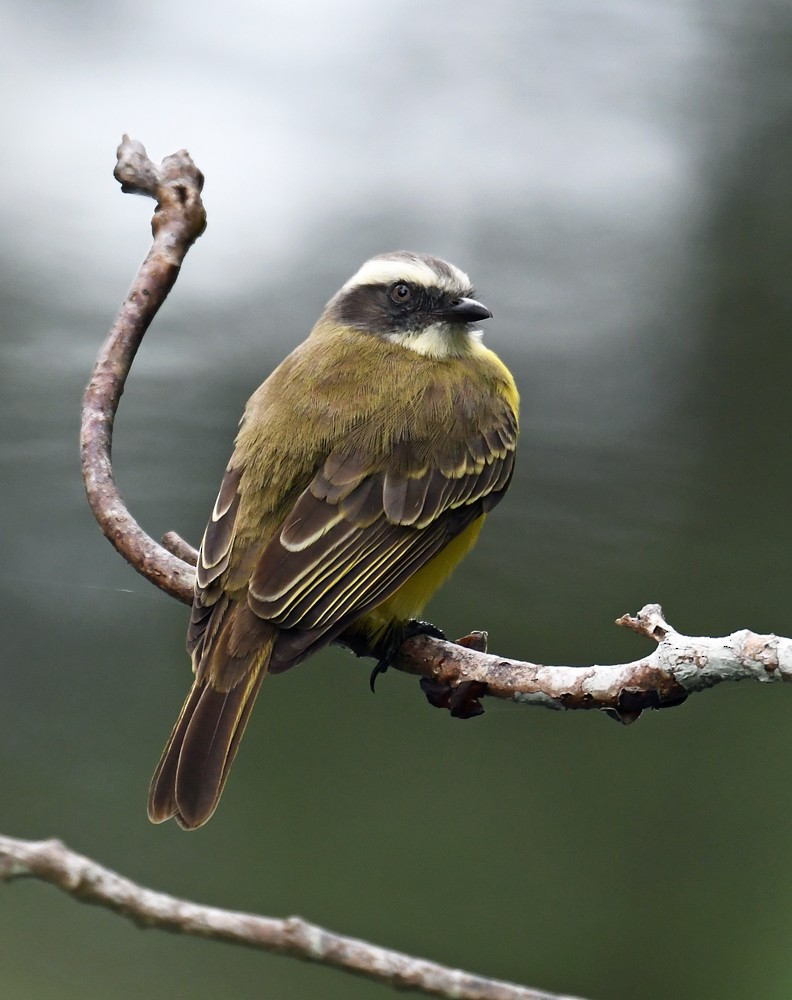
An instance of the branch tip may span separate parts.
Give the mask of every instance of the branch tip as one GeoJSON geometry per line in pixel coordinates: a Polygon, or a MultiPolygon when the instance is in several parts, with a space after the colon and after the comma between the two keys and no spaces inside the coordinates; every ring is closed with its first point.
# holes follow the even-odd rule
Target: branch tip
{"type": "Polygon", "coordinates": [[[659,643],[663,641],[668,634],[676,631],[665,621],[662,607],[658,604],[647,604],[634,616],[625,614],[616,619],[615,624],[629,629],[647,637],[659,643]]]}
{"type": "Polygon", "coordinates": [[[486,653],[488,646],[488,632],[481,630],[475,630],[456,640],[455,644],[481,653],[486,653]]]}
{"type": "Polygon", "coordinates": [[[188,571],[197,565],[198,551],[177,533],[173,531],[165,532],[161,540],[161,545],[173,555],[184,562],[188,571]]]}
{"type": "Polygon", "coordinates": [[[117,149],[117,161],[113,176],[120,182],[123,193],[132,193],[156,197],[156,190],[158,179],[156,166],[150,159],[143,144],[124,133],[121,142],[117,149]]]}

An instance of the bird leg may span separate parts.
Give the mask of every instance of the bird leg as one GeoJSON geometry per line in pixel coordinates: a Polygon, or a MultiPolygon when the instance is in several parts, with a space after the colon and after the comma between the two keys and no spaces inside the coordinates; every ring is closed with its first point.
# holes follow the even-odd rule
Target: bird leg
{"type": "Polygon", "coordinates": [[[370,676],[370,688],[374,693],[376,680],[379,675],[385,673],[397,654],[402,644],[408,639],[420,635],[425,635],[442,640],[446,638],[442,630],[428,622],[411,619],[403,623],[393,626],[382,640],[371,650],[371,654],[378,657],[378,661],[370,676]]]}

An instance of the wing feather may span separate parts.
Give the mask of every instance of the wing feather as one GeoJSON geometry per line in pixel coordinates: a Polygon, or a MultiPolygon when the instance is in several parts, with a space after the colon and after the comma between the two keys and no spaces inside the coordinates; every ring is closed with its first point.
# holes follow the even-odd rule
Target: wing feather
{"type": "Polygon", "coordinates": [[[283,548],[293,552],[298,552],[309,549],[343,520],[343,514],[339,507],[316,497],[309,488],[300,496],[280,531],[279,540],[283,548]]]}
{"type": "MultiPolygon", "coordinates": [[[[235,548],[241,493],[242,469],[227,469],[201,548],[197,569],[197,583],[188,641],[197,666],[225,616],[227,567],[248,564],[248,607],[259,619],[295,636],[295,653],[331,634],[384,600],[479,516],[497,504],[511,478],[516,440],[516,419],[505,402],[488,426],[473,431],[466,440],[401,440],[385,459],[372,465],[361,458],[361,450],[349,442],[326,457],[274,531],[254,548],[235,548]]],[[[286,669],[289,656],[285,644],[278,669],[286,669]]]]}
{"type": "Polygon", "coordinates": [[[435,451],[434,461],[428,443],[401,441],[383,467],[366,469],[359,457],[339,450],[330,455],[298,498],[279,531],[263,546],[251,576],[248,594],[249,607],[260,617],[284,630],[295,629],[320,635],[381,602],[474,520],[497,503],[511,476],[514,446],[511,416],[506,405],[500,420],[455,448],[444,442],[435,451]]]}
{"type": "Polygon", "coordinates": [[[225,473],[213,511],[204,533],[196,569],[198,588],[204,589],[224,573],[228,566],[232,549],[240,500],[238,489],[242,473],[241,469],[228,468],[225,473]]]}
{"type": "Polygon", "coordinates": [[[382,473],[375,473],[363,481],[341,504],[341,509],[346,520],[360,528],[373,524],[382,515],[382,494],[384,477],[382,473]]]}
{"type": "Polygon", "coordinates": [[[403,524],[413,524],[422,512],[430,480],[426,466],[418,475],[405,477],[390,472],[386,473],[382,494],[382,509],[387,520],[392,523],[403,524]]]}

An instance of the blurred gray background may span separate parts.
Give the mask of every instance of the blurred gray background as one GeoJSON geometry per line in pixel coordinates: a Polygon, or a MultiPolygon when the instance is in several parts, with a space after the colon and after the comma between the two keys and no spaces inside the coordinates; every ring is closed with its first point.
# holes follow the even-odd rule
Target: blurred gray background
{"type": "MultiPolygon", "coordinates": [[[[466,269],[494,314],[485,337],[515,372],[523,397],[523,433],[516,480],[473,553],[428,611],[452,635],[486,627],[493,651],[553,663],[622,662],[647,652],[648,643],[613,626],[616,616],[657,600],[682,632],[718,635],[743,627],[792,634],[790,426],[792,178],[792,5],[772,0],[509,0],[378,3],[37,2],[0,3],[3,163],[0,193],[0,408],[3,528],[0,753],[3,833],[26,837],[55,836],[149,886],[218,905],[279,915],[297,913],[334,929],[471,970],[597,1000],[792,997],[790,693],[777,687],[721,688],[624,729],[598,713],[562,715],[492,703],[481,719],[461,723],[427,707],[413,678],[390,672],[370,696],[367,663],[334,649],[266,683],[220,810],[197,834],[146,822],[146,784],[191,679],[183,642],[187,611],[135,575],[101,536],[86,506],[77,464],[79,400],[99,345],[147,248],[151,203],[121,195],[111,171],[122,131],[143,141],[155,159],[186,146],[205,173],[209,225],[143,347],[118,414],[116,474],[132,511],[149,531],[200,539],[247,395],[310,328],[328,297],[372,253],[401,247],[440,254],[466,269]]],[[[388,989],[279,957],[143,931],[35,883],[0,888],[0,995],[10,998],[384,998],[388,989]]]]}

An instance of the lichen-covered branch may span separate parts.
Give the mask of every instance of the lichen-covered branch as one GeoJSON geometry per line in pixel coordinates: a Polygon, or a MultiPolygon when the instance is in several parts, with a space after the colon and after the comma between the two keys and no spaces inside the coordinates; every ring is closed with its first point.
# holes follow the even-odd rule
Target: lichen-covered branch
{"type": "Polygon", "coordinates": [[[206,906],[147,889],[75,852],[56,840],[32,842],[0,835],[0,879],[8,880],[30,877],[49,882],[79,900],[107,908],[126,917],[143,927],[152,927],[275,952],[338,968],[401,989],[460,1000],[576,1000],[506,982],[484,978],[335,933],[296,917],[272,918],[206,906]]]}
{"type": "Polygon", "coordinates": [[[688,696],[727,681],[792,681],[792,639],[742,630],[720,638],[684,636],[665,622],[661,606],[650,603],[635,616],[623,615],[616,623],[640,633],[657,642],[656,648],[642,659],[623,664],[584,666],[547,666],[498,657],[421,636],[408,641],[401,649],[400,669],[454,688],[462,684],[481,685],[478,694],[554,709],[601,709],[625,725],[635,721],[644,709],[673,707],[682,703],[688,696]]]}

